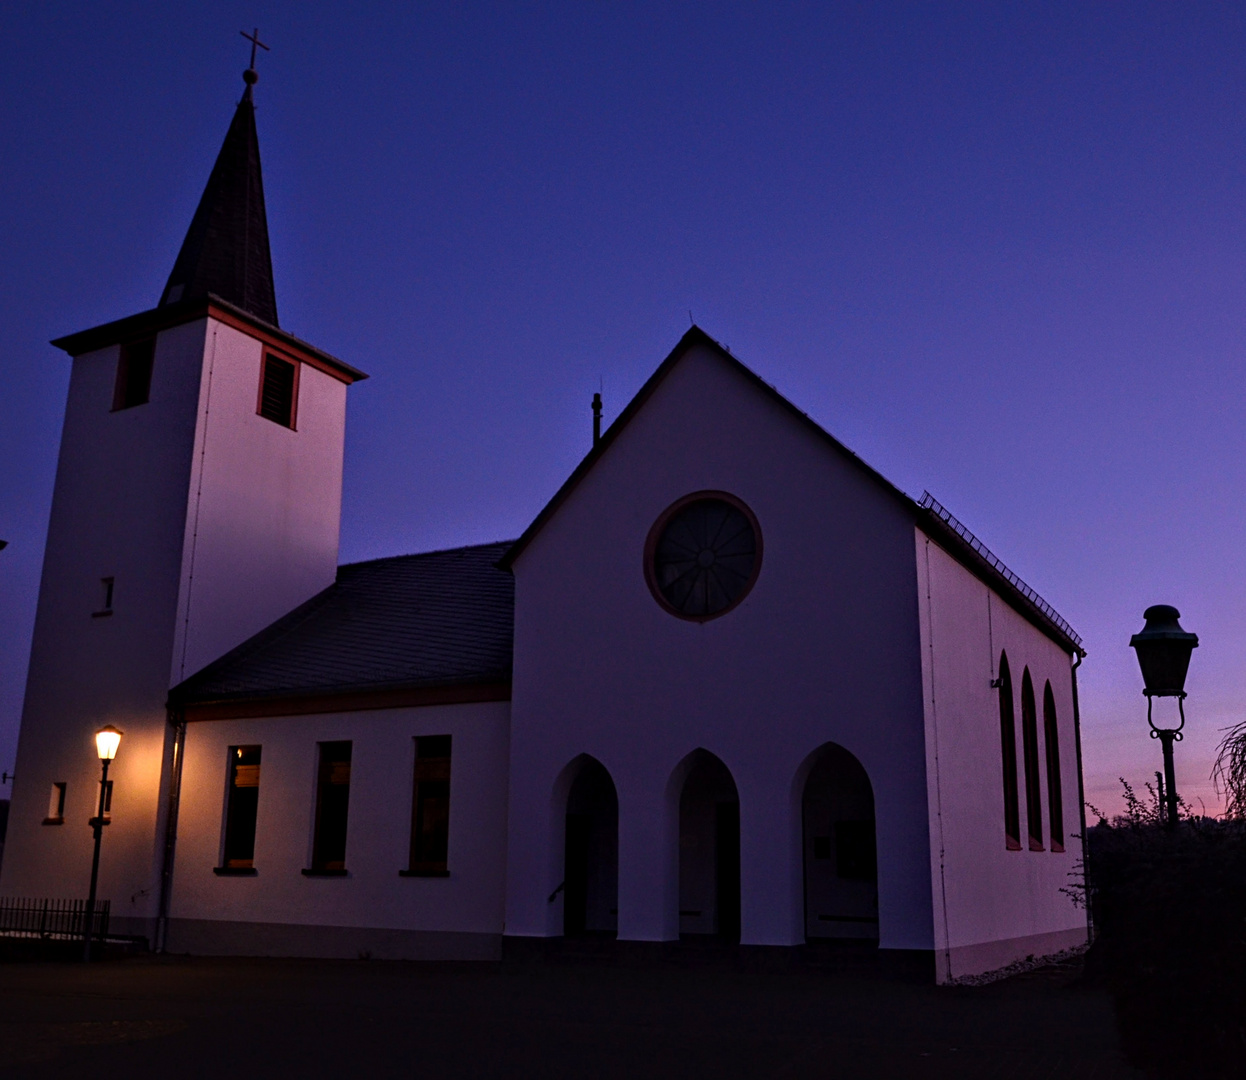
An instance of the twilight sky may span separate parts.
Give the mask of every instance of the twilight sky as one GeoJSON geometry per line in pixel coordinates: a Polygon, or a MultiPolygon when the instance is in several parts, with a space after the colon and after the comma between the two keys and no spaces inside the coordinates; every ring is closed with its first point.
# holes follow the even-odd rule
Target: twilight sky
{"type": "Polygon", "coordinates": [[[237,31],[257,25],[273,52],[261,55],[256,101],[281,325],[373,375],[350,391],[341,559],[348,561],[518,535],[589,447],[591,393],[602,388],[609,423],[694,319],[758,373],[907,492],[931,491],[1077,628],[1090,653],[1080,672],[1087,799],[1117,809],[1120,774],[1140,784],[1159,766],[1129,640],[1149,603],[1174,603],[1203,643],[1191,662],[1188,737],[1178,748],[1178,789],[1197,806],[1217,807],[1208,775],[1221,729],[1246,717],[1246,366],[1246,60],[1246,8],[1225,3],[963,4],[370,4],[217,0],[179,5],[64,3],[0,6],[0,320],[4,390],[0,405],[0,723],[0,769],[11,772],[70,362],[47,339],[155,306],[240,94],[248,47],[237,31]]]}

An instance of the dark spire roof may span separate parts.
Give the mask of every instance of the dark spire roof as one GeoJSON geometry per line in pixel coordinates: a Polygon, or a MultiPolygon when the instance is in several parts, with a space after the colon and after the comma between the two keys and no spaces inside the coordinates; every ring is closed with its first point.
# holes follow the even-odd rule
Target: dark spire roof
{"type": "Polygon", "coordinates": [[[213,294],[274,326],[278,325],[252,90],[257,75],[251,68],[243,75],[247,85],[163,293],[159,306],[213,294]]]}

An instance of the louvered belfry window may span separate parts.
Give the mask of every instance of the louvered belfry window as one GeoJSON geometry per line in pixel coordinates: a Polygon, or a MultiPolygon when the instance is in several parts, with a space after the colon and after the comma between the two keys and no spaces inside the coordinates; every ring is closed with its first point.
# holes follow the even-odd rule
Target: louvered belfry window
{"type": "Polygon", "coordinates": [[[293,362],[270,353],[265,355],[258,413],[265,418],[291,429],[295,428],[295,408],[297,385],[297,365],[293,362]]]}
{"type": "Polygon", "coordinates": [[[113,412],[148,403],[154,359],[155,338],[148,338],[121,345],[119,355],[114,389],[113,412]]]}

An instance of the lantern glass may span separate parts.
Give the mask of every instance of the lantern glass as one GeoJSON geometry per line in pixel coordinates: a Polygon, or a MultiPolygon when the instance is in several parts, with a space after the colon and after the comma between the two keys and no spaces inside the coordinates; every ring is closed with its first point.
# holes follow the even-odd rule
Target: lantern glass
{"type": "Polygon", "coordinates": [[[1198,645],[1198,635],[1184,631],[1180,626],[1178,609],[1168,605],[1155,605],[1145,611],[1146,624],[1143,630],[1131,638],[1130,645],[1135,649],[1145,686],[1144,693],[1148,696],[1184,696],[1184,686],[1193,649],[1198,645]]]}
{"type": "Polygon", "coordinates": [[[96,736],[97,753],[101,761],[110,761],[114,759],[123,733],[111,724],[97,731],[96,736]]]}

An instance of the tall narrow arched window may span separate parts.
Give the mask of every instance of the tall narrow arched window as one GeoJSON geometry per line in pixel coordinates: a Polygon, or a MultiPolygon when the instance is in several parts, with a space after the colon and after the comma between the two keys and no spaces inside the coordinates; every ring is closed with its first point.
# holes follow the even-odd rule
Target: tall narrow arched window
{"type": "Polygon", "coordinates": [[[1022,729],[1029,849],[1033,851],[1043,850],[1043,838],[1037,728],[1036,704],[1032,681],[1028,668],[1024,668],[1021,693],[1022,729]]]}
{"type": "Polygon", "coordinates": [[[1062,796],[1057,721],[1053,691],[1049,681],[1045,684],[1043,709],[1050,825],[1051,851],[1064,852],[1064,836],[1062,812],[1062,796]]]}
{"type": "Polygon", "coordinates": [[[1001,653],[998,678],[1003,776],[1004,812],[1006,846],[1008,850],[1021,850],[1020,839],[1015,722],[1013,691],[1006,653],[1001,653]]]}

